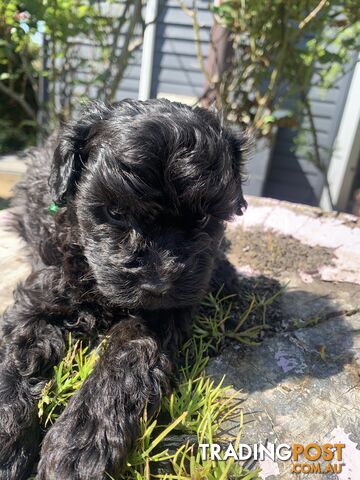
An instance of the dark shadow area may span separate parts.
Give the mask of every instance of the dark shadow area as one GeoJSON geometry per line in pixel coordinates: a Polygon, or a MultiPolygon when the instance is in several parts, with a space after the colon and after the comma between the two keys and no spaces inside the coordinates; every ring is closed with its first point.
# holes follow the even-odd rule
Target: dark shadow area
{"type": "Polygon", "coordinates": [[[271,167],[268,175],[264,192],[264,196],[292,202],[308,204],[314,206],[318,206],[323,184],[323,178],[320,172],[316,171],[312,165],[307,160],[301,159],[294,149],[295,149],[294,139],[296,138],[297,132],[288,128],[280,128],[278,132],[276,141],[271,160],[271,167]]]}
{"type": "Polygon", "coordinates": [[[230,340],[225,342],[215,371],[210,371],[216,376],[226,374],[226,382],[232,385],[246,394],[256,391],[264,391],[284,383],[288,379],[326,379],[341,372],[354,361],[353,335],[357,330],[344,321],[359,312],[357,308],[344,312],[339,305],[327,296],[321,296],[301,290],[290,291],[285,288],[275,279],[261,275],[254,277],[239,276],[239,294],[234,300],[234,316],[231,327],[250,307],[251,302],[256,298],[258,307],[252,309],[241,329],[245,330],[263,322],[265,326],[258,338],[260,345],[250,346],[230,340]],[[273,301],[267,302],[272,297],[273,301]]]}
{"type": "Polygon", "coordinates": [[[10,203],[11,199],[5,198],[0,197],[0,210],[2,210],[10,207],[10,203]]]}

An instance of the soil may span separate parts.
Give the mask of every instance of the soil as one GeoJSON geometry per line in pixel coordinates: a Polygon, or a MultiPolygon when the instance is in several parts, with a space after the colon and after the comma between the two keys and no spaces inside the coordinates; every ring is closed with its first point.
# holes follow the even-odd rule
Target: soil
{"type": "Polygon", "coordinates": [[[333,260],[333,253],[332,249],[321,247],[312,247],[304,244],[290,236],[280,235],[269,231],[265,232],[260,229],[255,229],[243,231],[240,229],[228,229],[227,234],[227,238],[230,243],[227,249],[227,256],[232,263],[239,266],[249,266],[254,270],[261,273],[274,275],[278,277],[284,273],[300,271],[311,274],[316,274],[320,267],[326,265],[331,265],[333,260]]]}

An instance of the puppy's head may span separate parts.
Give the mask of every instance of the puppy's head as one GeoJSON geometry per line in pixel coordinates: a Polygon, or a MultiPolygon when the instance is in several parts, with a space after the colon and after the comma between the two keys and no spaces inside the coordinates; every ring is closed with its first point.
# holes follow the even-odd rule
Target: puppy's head
{"type": "Polygon", "coordinates": [[[241,188],[241,166],[244,141],[242,137],[223,127],[215,115],[201,108],[192,109],[184,105],[163,100],[152,100],[144,102],[127,100],[114,105],[92,104],[79,121],[68,125],[62,133],[59,144],[55,152],[50,184],[55,201],[59,204],[71,206],[75,211],[85,256],[100,291],[114,304],[137,309],[179,308],[197,303],[205,293],[210,277],[217,248],[222,237],[225,221],[235,214],[240,214],[245,204],[241,188]]]}

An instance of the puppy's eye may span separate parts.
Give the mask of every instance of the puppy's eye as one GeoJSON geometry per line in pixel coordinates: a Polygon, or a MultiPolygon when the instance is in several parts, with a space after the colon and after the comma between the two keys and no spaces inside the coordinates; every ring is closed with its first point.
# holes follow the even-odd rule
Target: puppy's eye
{"type": "Polygon", "coordinates": [[[126,219],[125,216],[124,212],[119,209],[118,207],[114,206],[105,206],[104,208],[104,212],[107,219],[110,223],[117,224],[123,224],[126,219]]]}

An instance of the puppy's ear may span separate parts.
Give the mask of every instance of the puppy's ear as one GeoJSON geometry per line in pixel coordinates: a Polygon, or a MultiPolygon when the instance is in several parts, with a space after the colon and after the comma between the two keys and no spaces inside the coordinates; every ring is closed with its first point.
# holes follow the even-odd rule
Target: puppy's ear
{"type": "Polygon", "coordinates": [[[55,203],[60,206],[65,205],[68,198],[74,194],[77,182],[81,175],[82,170],[87,161],[87,155],[84,150],[89,133],[92,127],[107,115],[111,107],[99,102],[94,102],[84,109],[79,120],[69,122],[61,131],[58,144],[54,152],[53,161],[49,181],[50,192],[55,203]]]}
{"type": "Polygon", "coordinates": [[[231,128],[227,134],[227,139],[230,146],[230,154],[232,158],[232,167],[237,187],[235,206],[235,215],[242,215],[247,207],[247,203],[243,195],[242,186],[243,183],[246,179],[245,170],[245,166],[252,143],[250,132],[245,132],[231,128]]]}

